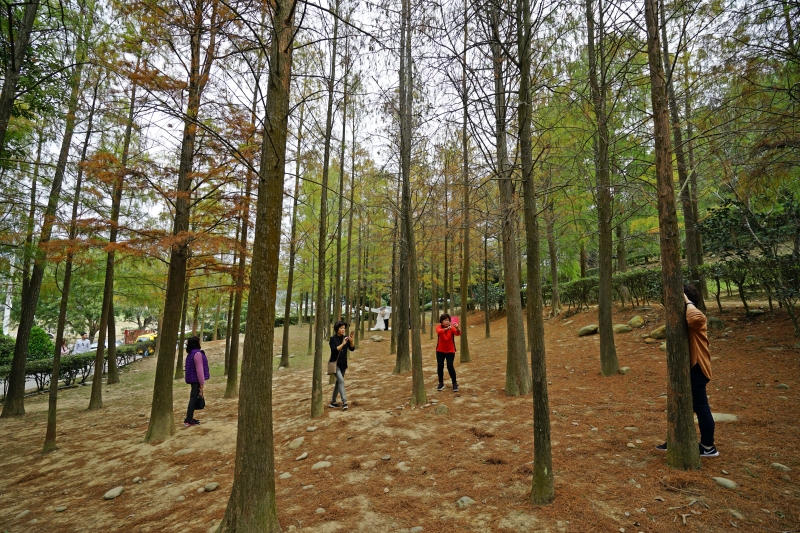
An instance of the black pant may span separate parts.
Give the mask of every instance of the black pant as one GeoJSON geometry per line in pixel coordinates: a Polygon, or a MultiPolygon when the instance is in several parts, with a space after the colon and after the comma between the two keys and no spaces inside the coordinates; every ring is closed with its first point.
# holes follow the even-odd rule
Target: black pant
{"type": "Polygon", "coordinates": [[[444,362],[447,361],[447,365],[448,373],[451,379],[453,386],[457,385],[456,373],[454,366],[454,361],[455,353],[447,353],[436,351],[437,363],[437,370],[439,382],[441,385],[443,381],[444,362]]]}
{"type": "Polygon", "coordinates": [[[187,411],[185,422],[189,422],[193,419],[193,415],[195,408],[195,402],[199,396],[200,390],[200,383],[191,383],[191,391],[187,411]]]}
{"type": "Polygon", "coordinates": [[[693,404],[693,410],[697,416],[701,438],[700,442],[707,447],[714,446],[714,437],[715,423],[713,419],[707,397],[706,386],[709,380],[703,373],[698,363],[691,368],[690,374],[693,404]]]}

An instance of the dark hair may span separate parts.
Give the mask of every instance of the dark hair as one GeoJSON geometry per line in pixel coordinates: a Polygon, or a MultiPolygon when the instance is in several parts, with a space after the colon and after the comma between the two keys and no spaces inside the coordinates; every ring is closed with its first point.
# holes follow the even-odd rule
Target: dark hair
{"type": "Polygon", "coordinates": [[[338,335],[338,332],[339,328],[343,326],[347,328],[348,324],[342,321],[337,321],[334,325],[333,329],[334,333],[334,335],[338,335]]]}
{"type": "Polygon", "coordinates": [[[441,324],[445,319],[450,320],[451,320],[451,316],[449,314],[445,313],[439,317],[439,323],[441,324]]]}
{"type": "Polygon", "coordinates": [[[700,300],[700,296],[697,290],[694,286],[688,284],[684,284],[683,289],[684,287],[684,293],[693,304],[697,306],[700,300]]]}
{"type": "Polygon", "coordinates": [[[186,352],[188,353],[194,350],[201,350],[200,340],[199,336],[192,336],[187,339],[186,344],[186,352]]]}

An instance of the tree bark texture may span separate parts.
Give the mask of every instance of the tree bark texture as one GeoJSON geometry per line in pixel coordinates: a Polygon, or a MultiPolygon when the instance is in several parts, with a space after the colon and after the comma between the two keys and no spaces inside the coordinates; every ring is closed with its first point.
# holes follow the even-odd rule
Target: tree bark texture
{"type": "Polygon", "coordinates": [[[665,79],[659,43],[657,8],[656,0],[645,0],[645,14],[647,34],[647,47],[650,76],[655,139],[656,169],[660,241],[666,324],[668,382],[667,387],[667,465],[676,469],[698,469],[700,465],[698,443],[692,412],[688,341],[683,298],[683,288],[680,258],[680,234],[678,225],[673,180],[669,117],[665,79]]]}
{"type": "Polygon", "coordinates": [[[462,58],[462,84],[461,89],[463,118],[462,123],[462,169],[463,191],[463,227],[462,250],[463,261],[460,278],[461,325],[462,325],[460,340],[460,363],[471,362],[468,338],[468,306],[470,271],[470,212],[469,155],[468,151],[469,143],[467,132],[468,108],[466,51],[467,43],[467,4],[465,0],[464,7],[465,22],[464,27],[464,48],[462,58]]]}
{"type": "Polygon", "coordinates": [[[238,419],[236,461],[231,495],[218,533],[278,533],[282,530],[278,521],[275,485],[272,403],[272,366],[275,308],[279,262],[282,210],[273,207],[282,203],[285,170],[295,4],[294,0],[276,0],[272,13],[272,40],[270,50],[270,63],[259,178],[252,266],[252,283],[243,353],[241,392],[238,402],[238,419]]]}

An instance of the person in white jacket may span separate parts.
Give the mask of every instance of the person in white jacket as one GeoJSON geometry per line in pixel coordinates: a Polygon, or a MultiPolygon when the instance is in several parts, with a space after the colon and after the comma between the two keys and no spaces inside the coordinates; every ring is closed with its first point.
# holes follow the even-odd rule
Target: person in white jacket
{"type": "Polygon", "coordinates": [[[73,352],[75,354],[85,353],[90,351],[90,346],[91,344],[86,333],[82,333],[81,339],[77,340],[74,347],[73,352]]]}
{"type": "Polygon", "coordinates": [[[390,329],[388,324],[391,313],[391,307],[382,306],[379,308],[372,308],[365,305],[365,310],[378,314],[375,326],[369,330],[372,331],[384,331],[390,329]]]}

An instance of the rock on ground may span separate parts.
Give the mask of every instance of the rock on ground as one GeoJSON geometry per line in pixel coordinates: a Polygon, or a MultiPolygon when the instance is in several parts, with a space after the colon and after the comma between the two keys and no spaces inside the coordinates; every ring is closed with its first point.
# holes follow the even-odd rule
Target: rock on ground
{"type": "Polygon", "coordinates": [[[577,333],[579,337],[590,335],[598,332],[599,326],[595,324],[590,324],[579,329],[577,333]]]}
{"type": "Polygon", "coordinates": [[[291,449],[296,449],[300,447],[304,442],[305,441],[305,437],[299,437],[290,442],[288,446],[290,450],[291,449]]]}
{"type": "Polygon", "coordinates": [[[118,486],[112,489],[111,489],[104,494],[104,499],[107,500],[111,500],[116,498],[120,496],[124,491],[124,487],[122,486],[118,486]]]}
{"type": "Polygon", "coordinates": [[[666,325],[663,325],[659,327],[650,332],[650,337],[654,339],[662,340],[666,339],[666,325]]]}
{"type": "Polygon", "coordinates": [[[720,477],[711,477],[715,482],[721,486],[727,489],[733,490],[737,488],[738,486],[736,483],[726,478],[720,477]]]}
{"type": "Polygon", "coordinates": [[[615,324],[613,327],[613,332],[616,333],[626,333],[632,331],[632,327],[630,325],[626,324],[615,324]]]}
{"type": "Polygon", "coordinates": [[[459,508],[463,509],[468,507],[475,503],[476,502],[467,496],[463,496],[456,502],[459,508]]]}
{"type": "Polygon", "coordinates": [[[644,326],[645,325],[645,321],[642,316],[638,315],[636,315],[629,320],[627,324],[631,327],[634,328],[640,328],[644,326]]]}

